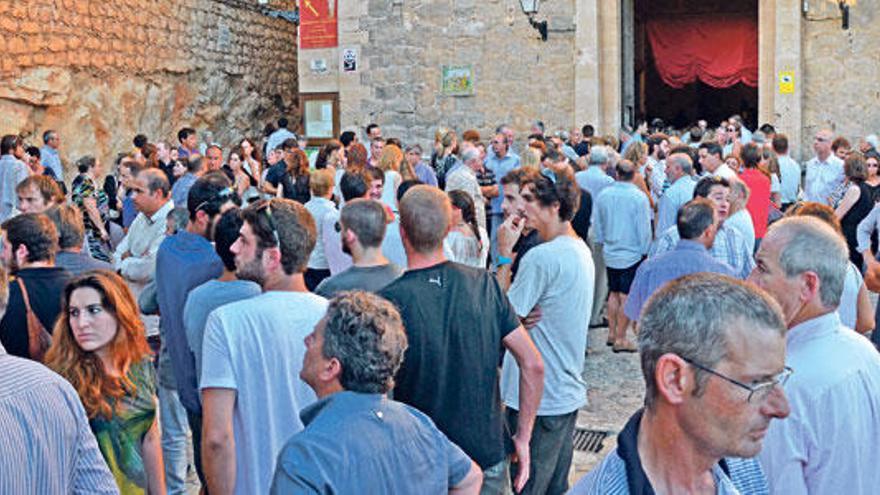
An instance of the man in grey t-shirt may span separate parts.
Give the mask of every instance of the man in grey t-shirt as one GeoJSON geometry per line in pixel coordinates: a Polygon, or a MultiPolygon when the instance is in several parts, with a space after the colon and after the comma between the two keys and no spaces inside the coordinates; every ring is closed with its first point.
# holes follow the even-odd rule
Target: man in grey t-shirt
{"type": "Polygon", "coordinates": [[[353,264],[350,268],[321,282],[315,290],[316,294],[329,298],[341,291],[358,289],[376,293],[402,274],[402,269],[383,256],[381,248],[386,229],[386,216],[384,207],[378,201],[366,199],[355,199],[347,203],[342,209],[337,227],[340,231],[343,251],[352,256],[353,264]]]}

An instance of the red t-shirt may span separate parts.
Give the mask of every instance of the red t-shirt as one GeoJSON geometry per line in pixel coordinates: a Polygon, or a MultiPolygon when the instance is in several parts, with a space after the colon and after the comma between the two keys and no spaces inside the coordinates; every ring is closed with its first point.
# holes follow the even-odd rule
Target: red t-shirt
{"type": "Polygon", "coordinates": [[[750,190],[750,196],[748,201],[746,207],[752,219],[755,233],[756,239],[762,239],[765,235],[767,230],[770,204],[771,200],[771,180],[758,169],[746,169],[740,175],[740,179],[747,185],[750,190]]]}

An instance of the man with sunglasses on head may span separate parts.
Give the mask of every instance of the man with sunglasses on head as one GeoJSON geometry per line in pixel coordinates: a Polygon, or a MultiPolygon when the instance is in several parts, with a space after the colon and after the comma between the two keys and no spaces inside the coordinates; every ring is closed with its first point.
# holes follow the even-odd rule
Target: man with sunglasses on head
{"type": "Polygon", "coordinates": [[[767,493],[766,481],[757,462],[752,458],[759,453],[768,427],[779,426],[790,411],[782,387],[792,371],[785,366],[785,325],[778,305],[763,291],[723,275],[700,273],[677,279],[664,287],[650,299],[642,317],[639,335],[639,349],[645,385],[645,407],[634,414],[617,437],[617,447],[573,488],[571,494],[713,493],[721,495],[767,493]]]}
{"type": "Polygon", "coordinates": [[[186,432],[189,425],[192,435],[197,473],[204,484],[201,467],[200,440],[201,407],[198,392],[194,358],[188,347],[183,319],[184,306],[190,290],[212,279],[219,277],[223,270],[223,263],[212,245],[214,225],[222,213],[232,207],[237,200],[228,178],[221,172],[210,172],[198,178],[189,190],[186,203],[189,214],[189,222],[186,229],[162,240],[156,259],[157,300],[161,315],[160,326],[162,345],[159,358],[159,395],[166,477],[169,493],[185,490],[187,466],[186,432]]]}
{"type": "Polygon", "coordinates": [[[243,222],[238,238],[229,249],[235,256],[236,273],[239,279],[256,281],[264,290],[261,295],[220,307],[208,315],[202,348],[202,370],[199,384],[204,409],[203,458],[208,491],[213,494],[261,494],[269,492],[277,457],[287,440],[305,427],[299,416],[301,410],[316,401],[316,393],[298,377],[306,350],[304,340],[326,312],[327,300],[308,292],[304,277],[308,260],[316,242],[316,222],[302,204],[292,200],[276,198],[256,202],[241,211],[243,222]]]}
{"type": "Polygon", "coordinates": [[[880,484],[880,452],[877,448],[880,440],[880,356],[868,340],[851,329],[843,326],[837,311],[848,267],[848,249],[844,238],[821,220],[807,217],[783,218],[771,227],[756,253],[757,265],[748,280],[768,291],[781,306],[788,331],[785,336],[786,363],[797,371],[785,389],[791,405],[791,415],[787,421],[774,423],[767,432],[766,445],[759,456],[773,494],[817,494],[836,493],[857,495],[876,493],[880,484]]]}

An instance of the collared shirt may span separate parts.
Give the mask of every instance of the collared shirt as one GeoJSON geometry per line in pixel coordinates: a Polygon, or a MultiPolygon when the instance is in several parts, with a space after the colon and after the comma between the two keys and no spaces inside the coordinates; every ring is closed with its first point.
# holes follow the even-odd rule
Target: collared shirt
{"type": "Polygon", "coordinates": [[[804,200],[830,205],[829,198],[837,187],[843,182],[845,178],[843,162],[832,153],[825,161],[820,161],[818,157],[815,157],[806,163],[806,173],[804,189],[804,200]]]}
{"type": "Polygon", "coordinates": [[[476,218],[478,225],[486,230],[485,200],[483,196],[474,170],[467,166],[461,166],[446,176],[446,191],[449,192],[456,190],[460,190],[465,192],[470,195],[474,202],[476,218]]]}
{"type": "Polygon", "coordinates": [[[857,249],[860,254],[871,248],[871,237],[874,231],[880,228],[880,204],[876,204],[865,218],[858,224],[856,232],[857,244],[857,249]]]}
{"type": "Polygon", "coordinates": [[[723,178],[729,181],[737,178],[737,173],[732,169],[725,163],[722,163],[711,175],[723,178]]]}
{"type": "Polygon", "coordinates": [[[666,283],[682,276],[700,272],[717,273],[730,276],[734,276],[733,268],[728,265],[713,258],[702,244],[692,240],[679,240],[674,250],[652,257],[640,265],[637,271],[628,295],[624,309],[626,316],[634,321],[638,321],[643,307],[651,295],[666,283]]]}
{"type": "Polygon", "coordinates": [[[801,172],[801,166],[788,155],[783,155],[778,157],[781,179],[781,186],[780,190],[781,198],[781,203],[786,204],[796,202],[800,186],[801,172]]]}
{"type": "Polygon", "coordinates": [[[7,154],[0,157],[0,223],[11,217],[17,206],[17,197],[16,188],[18,184],[27,178],[30,174],[30,170],[24,163],[17,159],[11,154],[7,154]]]}
{"type": "MultiPolygon", "coordinates": [[[[723,224],[718,230],[710,253],[716,260],[726,263],[732,267],[737,278],[746,279],[754,267],[753,247],[749,247],[746,240],[737,230],[723,224]]],[[[653,257],[673,249],[679,240],[678,228],[674,226],[666,230],[657,238],[652,247],[649,256],[653,257]]]]}
{"type": "Polygon", "coordinates": [[[792,412],[785,420],[771,422],[759,459],[765,471],[772,493],[789,495],[838,493],[847,495],[876,494],[880,485],[880,470],[874,468],[880,464],[880,388],[880,355],[866,338],[842,326],[837,313],[833,311],[790,328],[786,335],[786,364],[794,370],[784,389],[792,412]]]}
{"type": "Polygon", "coordinates": [[[520,166],[520,158],[515,154],[510,151],[502,158],[499,158],[494,152],[488,153],[485,162],[485,167],[493,172],[498,181],[499,193],[497,197],[491,199],[490,204],[490,212],[493,214],[502,214],[501,206],[503,199],[503,186],[500,182],[503,177],[509,172],[520,166]]]}
{"type": "Polygon", "coordinates": [[[66,380],[39,364],[32,361],[11,356],[0,345],[0,443],[3,453],[0,457],[0,493],[9,494],[29,493],[54,495],[71,494],[117,494],[119,490],[98,447],[80,398],[74,389],[66,380]]]}
{"type": "Polygon", "coordinates": [[[651,164],[652,170],[650,176],[650,190],[654,204],[658,202],[664,191],[664,183],[667,182],[666,167],[666,160],[656,160],[651,157],[647,158],[651,164]]]}
{"type": "MultiPolygon", "coordinates": [[[[586,170],[575,173],[575,179],[581,189],[586,190],[590,195],[594,202],[598,199],[599,194],[607,187],[615,183],[614,179],[608,175],[605,171],[601,169],[599,165],[590,165],[586,170]]],[[[597,208],[593,208],[591,215],[591,223],[595,225],[597,213],[597,208]]]]}
{"type": "Polygon", "coordinates": [[[52,170],[55,176],[56,180],[63,182],[64,181],[63,174],[63,168],[58,151],[50,146],[43,146],[40,150],[40,156],[42,165],[52,170]]]}
{"type": "Polygon", "coordinates": [[[152,215],[148,217],[140,212],[130,227],[127,234],[119,244],[114,254],[114,265],[126,279],[134,282],[145,283],[154,278],[156,254],[160,245],[164,239],[167,228],[166,222],[167,216],[174,207],[173,201],[168,201],[152,215]],[[121,259],[126,252],[130,254],[127,258],[121,259]]]}
{"type": "Polygon", "coordinates": [[[193,184],[197,181],[198,177],[188,171],[187,173],[176,180],[172,188],[172,192],[171,194],[173,203],[179,206],[186,207],[187,205],[188,194],[193,184]]]}
{"type": "Polygon", "coordinates": [[[753,251],[756,237],[752,218],[747,209],[743,209],[732,214],[725,220],[724,225],[739,232],[745,240],[747,245],[752,247],[753,251]]]}
{"type": "Polygon", "coordinates": [[[693,192],[697,182],[689,174],[681,177],[673,183],[659,199],[657,224],[656,231],[663,232],[671,226],[675,226],[677,221],[677,213],[682,206],[693,199],[693,192]]]}
{"type": "Polygon", "coordinates": [[[597,216],[594,229],[596,242],[603,244],[603,252],[607,267],[619,269],[627,268],[639,262],[648,251],[652,235],[651,228],[652,211],[647,196],[631,182],[617,182],[602,191],[596,201],[597,216]]]}
{"type": "MultiPolygon", "coordinates": [[[[296,139],[297,136],[286,128],[280,128],[272,133],[269,137],[267,141],[266,150],[266,154],[273,150],[274,150],[286,140],[289,139],[296,139]]],[[[369,144],[367,147],[369,153],[369,144]]]]}
{"type": "Polygon", "coordinates": [[[337,218],[335,215],[331,216],[332,212],[337,211],[334,202],[326,198],[316,196],[312,196],[312,198],[304,205],[314,219],[318,233],[315,246],[311,253],[307,266],[312,269],[329,269],[328,260],[324,250],[324,237],[319,234],[323,232],[323,226],[329,217],[335,223],[337,218]]]}
{"type": "Polygon", "coordinates": [[[303,410],[300,415],[306,428],[291,438],[279,454],[271,492],[277,494],[313,492],[322,493],[444,493],[464,479],[471,467],[471,461],[463,451],[446,437],[425,414],[405,404],[388,399],[382,395],[342,391],[330,395],[303,410]],[[327,467],[346,465],[347,469],[327,469],[327,467]]]}
{"type": "MultiPolygon", "coordinates": [[[[639,410],[630,418],[618,437],[618,446],[606,456],[601,463],[586,475],[569,491],[569,495],[654,495],[654,490],[643,468],[638,451],[638,436],[643,410],[639,410]]],[[[723,458],[711,469],[716,488],[716,495],[763,495],[768,493],[767,484],[759,464],[753,459],[723,458]]]]}
{"type": "Polygon", "coordinates": [[[414,168],[415,173],[419,180],[426,184],[436,187],[438,183],[437,181],[436,172],[429,165],[424,162],[420,161],[414,168]]]}

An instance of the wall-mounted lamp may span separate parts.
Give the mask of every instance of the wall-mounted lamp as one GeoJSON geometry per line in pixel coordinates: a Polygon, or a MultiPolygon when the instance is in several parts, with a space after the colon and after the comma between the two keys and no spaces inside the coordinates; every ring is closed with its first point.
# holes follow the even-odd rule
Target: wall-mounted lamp
{"type": "Polygon", "coordinates": [[[844,0],[840,0],[838,3],[839,8],[841,12],[842,18],[842,29],[847,30],[849,29],[849,20],[850,6],[848,1],[844,0]]]}
{"type": "Polygon", "coordinates": [[[540,0],[520,0],[521,7],[524,14],[528,16],[531,26],[537,30],[541,37],[542,41],[547,41],[548,33],[548,24],[546,20],[540,21],[535,21],[535,16],[538,12],[540,0]]]}

